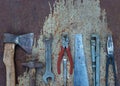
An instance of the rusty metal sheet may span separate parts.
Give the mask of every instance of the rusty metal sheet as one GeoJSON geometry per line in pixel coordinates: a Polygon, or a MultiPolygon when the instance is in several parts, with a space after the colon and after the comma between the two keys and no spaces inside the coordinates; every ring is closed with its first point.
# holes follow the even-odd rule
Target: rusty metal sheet
{"type": "Polygon", "coordinates": [[[107,15],[108,28],[112,31],[113,36],[115,45],[115,59],[117,63],[117,69],[118,71],[117,76],[118,86],[120,86],[120,62],[119,64],[120,60],[120,57],[119,59],[120,53],[120,9],[119,11],[120,5],[119,6],[120,1],[118,0],[113,0],[115,1],[109,0],[101,0],[101,7],[105,9],[106,9],[107,15]]]}
{"type": "MultiPolygon", "coordinates": [[[[53,6],[54,0],[0,0],[0,39],[1,37],[0,44],[0,86],[6,86],[5,83],[5,67],[2,60],[3,58],[3,46],[4,48],[3,41],[3,36],[4,32],[7,32],[17,34],[22,34],[31,32],[35,33],[35,37],[38,38],[41,32],[42,35],[43,31],[44,30],[42,30],[45,19],[48,15],[50,11],[49,5],[48,2],[50,2],[53,6]]],[[[102,9],[106,9],[107,15],[108,28],[111,30],[114,38],[115,46],[115,59],[117,62],[118,76],[117,74],[118,84],[120,83],[120,62],[119,64],[120,58],[119,59],[120,53],[120,34],[119,36],[120,28],[120,9],[119,11],[120,5],[119,6],[120,1],[118,0],[101,0],[100,4],[102,9]]],[[[26,56],[25,52],[20,49],[22,48],[16,47],[15,59],[16,69],[16,78],[24,72],[26,70],[22,67],[21,63],[25,62],[27,56],[26,56]]]]}

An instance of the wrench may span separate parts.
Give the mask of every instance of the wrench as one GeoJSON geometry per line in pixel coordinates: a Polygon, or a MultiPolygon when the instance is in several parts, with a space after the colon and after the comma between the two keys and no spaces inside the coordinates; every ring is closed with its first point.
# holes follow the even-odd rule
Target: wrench
{"type": "Polygon", "coordinates": [[[63,76],[64,82],[64,86],[67,86],[67,59],[63,59],[63,76]]]}
{"type": "Polygon", "coordinates": [[[52,72],[52,64],[51,66],[52,60],[51,62],[52,49],[51,50],[52,42],[53,38],[51,34],[50,38],[45,37],[44,36],[43,41],[45,44],[45,50],[46,64],[46,70],[44,75],[43,76],[43,82],[44,80],[45,84],[48,84],[48,79],[52,79],[53,82],[54,80],[54,74],[52,72]]]}

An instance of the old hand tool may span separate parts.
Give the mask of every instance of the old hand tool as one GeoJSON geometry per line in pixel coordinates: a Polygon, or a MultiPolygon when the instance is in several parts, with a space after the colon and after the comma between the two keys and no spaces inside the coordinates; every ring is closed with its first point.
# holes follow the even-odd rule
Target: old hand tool
{"type": "Polygon", "coordinates": [[[22,65],[29,68],[29,73],[30,77],[29,80],[30,78],[29,82],[29,86],[36,86],[36,68],[40,68],[40,70],[43,66],[44,65],[40,62],[30,61],[26,63],[22,63],[22,65]]]}
{"type": "Polygon", "coordinates": [[[83,47],[82,34],[76,34],[75,37],[75,51],[74,66],[74,86],[89,86],[89,83],[87,71],[85,60],[84,49],[83,47]]]}
{"type": "Polygon", "coordinates": [[[63,76],[64,82],[64,86],[67,86],[67,59],[64,58],[63,61],[63,76]]]}
{"type": "Polygon", "coordinates": [[[61,72],[60,68],[61,62],[63,58],[64,52],[66,51],[68,58],[68,59],[70,62],[70,74],[74,73],[73,72],[73,61],[70,49],[68,35],[67,34],[63,34],[62,37],[62,41],[61,52],[60,50],[59,55],[57,63],[57,70],[59,75],[61,72]]]}
{"type": "Polygon", "coordinates": [[[6,33],[4,35],[5,39],[4,37],[4,44],[5,42],[4,47],[4,54],[3,61],[6,67],[6,86],[15,86],[16,82],[15,84],[15,72],[14,63],[14,59],[15,45],[17,44],[23,48],[27,53],[31,53],[32,49],[33,41],[34,34],[33,33],[17,36],[12,34],[6,33]]]}
{"type": "Polygon", "coordinates": [[[45,50],[46,64],[46,70],[44,76],[43,74],[43,79],[46,84],[48,84],[48,79],[52,79],[53,82],[54,80],[54,74],[52,72],[52,57],[51,59],[52,55],[52,47],[51,49],[52,45],[53,38],[51,34],[50,37],[51,38],[48,38],[44,36],[43,40],[45,44],[45,50]]]}
{"type": "Polygon", "coordinates": [[[115,67],[114,54],[114,49],[113,40],[111,35],[108,36],[107,45],[107,54],[106,67],[106,86],[108,86],[108,76],[109,72],[108,71],[110,63],[111,64],[113,68],[114,78],[114,86],[116,86],[117,83],[116,78],[116,71],[115,67]]]}
{"type": "Polygon", "coordinates": [[[92,86],[100,86],[100,42],[99,35],[95,34],[92,34],[91,39],[91,49],[92,63],[93,77],[93,83],[94,85],[92,86]]]}

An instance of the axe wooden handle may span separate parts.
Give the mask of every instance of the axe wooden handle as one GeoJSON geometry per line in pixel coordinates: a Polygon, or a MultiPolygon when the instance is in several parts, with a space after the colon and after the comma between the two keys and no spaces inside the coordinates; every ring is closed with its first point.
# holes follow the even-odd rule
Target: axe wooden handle
{"type": "Polygon", "coordinates": [[[14,52],[15,48],[15,44],[11,43],[6,43],[4,46],[4,54],[3,61],[6,67],[6,86],[15,86],[16,82],[15,81],[15,73],[14,60],[14,54],[15,50],[14,52]]]}

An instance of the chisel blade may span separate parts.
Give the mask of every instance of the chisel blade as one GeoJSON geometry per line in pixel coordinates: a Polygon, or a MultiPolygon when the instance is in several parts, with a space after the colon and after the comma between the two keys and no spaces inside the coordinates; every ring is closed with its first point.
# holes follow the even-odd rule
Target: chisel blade
{"type": "Polygon", "coordinates": [[[88,74],[87,73],[86,65],[84,52],[82,38],[82,34],[76,34],[75,37],[75,52],[74,67],[74,86],[89,86],[88,74]]]}

